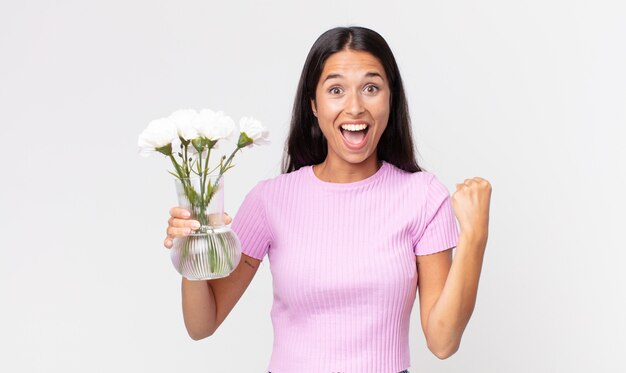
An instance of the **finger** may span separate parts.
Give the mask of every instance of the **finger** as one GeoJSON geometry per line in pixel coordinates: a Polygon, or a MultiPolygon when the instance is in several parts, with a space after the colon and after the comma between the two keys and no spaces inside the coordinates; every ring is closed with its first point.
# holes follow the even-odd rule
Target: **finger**
{"type": "Polygon", "coordinates": [[[464,183],[465,184],[469,186],[475,186],[484,189],[490,190],[491,189],[491,185],[489,181],[481,177],[474,177],[471,179],[466,179],[464,183]]]}
{"type": "Polygon", "coordinates": [[[481,178],[480,179],[479,183],[484,186],[488,188],[489,189],[491,188],[491,184],[488,180],[481,178]]]}
{"type": "Polygon", "coordinates": [[[192,229],[188,227],[181,228],[169,227],[168,227],[166,231],[167,235],[172,238],[179,237],[183,237],[188,235],[191,234],[192,229]]]}
{"type": "Polygon", "coordinates": [[[168,220],[168,224],[170,227],[179,228],[184,228],[186,227],[194,229],[194,230],[199,228],[200,227],[200,223],[196,220],[188,219],[182,219],[171,217],[168,220]]]}
{"type": "Polygon", "coordinates": [[[227,225],[231,223],[232,222],[232,218],[225,212],[221,215],[217,214],[218,213],[212,214],[211,213],[208,217],[208,221],[209,225],[227,225]]]}
{"type": "Polygon", "coordinates": [[[181,207],[172,207],[170,210],[170,215],[173,217],[181,219],[186,219],[190,217],[191,216],[190,212],[186,209],[181,207]]]}
{"type": "Polygon", "coordinates": [[[169,249],[173,247],[173,244],[174,236],[168,233],[164,241],[164,246],[169,249]]]}

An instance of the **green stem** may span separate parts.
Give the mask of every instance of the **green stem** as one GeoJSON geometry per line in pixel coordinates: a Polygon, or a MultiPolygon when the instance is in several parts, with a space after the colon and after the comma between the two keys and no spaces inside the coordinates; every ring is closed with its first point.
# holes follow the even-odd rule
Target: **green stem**
{"type": "Polygon", "coordinates": [[[212,174],[213,172],[219,168],[220,168],[220,165],[215,166],[212,170],[211,169],[208,173],[208,174],[212,174]]]}
{"type": "Polygon", "coordinates": [[[232,162],[233,159],[237,152],[241,150],[241,148],[237,147],[232,153],[226,161],[224,165],[220,164],[220,172],[217,179],[216,180],[215,185],[217,186],[221,178],[224,173],[228,168],[232,162]]]}
{"type": "Polygon", "coordinates": [[[180,180],[184,179],[184,173],[180,166],[176,161],[173,155],[171,154],[170,153],[169,157],[173,164],[176,171],[180,180]]]}
{"type": "MultiPolygon", "coordinates": [[[[229,166],[237,152],[241,150],[239,147],[235,149],[226,161],[226,162],[223,168],[225,169],[229,166]]],[[[222,173],[221,171],[220,173],[222,173]]]]}
{"type": "Polygon", "coordinates": [[[205,184],[204,179],[202,176],[202,155],[199,151],[197,158],[197,164],[198,172],[200,179],[199,181],[200,185],[199,197],[199,201],[194,201],[194,209],[199,209],[199,211],[196,211],[198,216],[197,217],[201,225],[206,225],[207,223],[206,219],[204,199],[205,191],[205,184]]]}
{"type": "Polygon", "coordinates": [[[210,153],[211,153],[211,149],[212,148],[208,147],[207,152],[205,166],[203,177],[203,187],[202,204],[208,206],[209,203],[212,197],[211,192],[209,192],[208,201],[205,197],[204,192],[206,184],[206,180],[208,175],[207,170],[208,170],[210,153]]]}
{"type": "Polygon", "coordinates": [[[184,145],[184,158],[185,172],[188,177],[189,173],[190,167],[188,161],[188,145],[184,145]]]}
{"type": "Polygon", "coordinates": [[[206,159],[205,166],[205,175],[209,175],[208,174],[209,159],[211,151],[211,148],[208,148],[206,159]]]}
{"type": "Polygon", "coordinates": [[[210,271],[215,274],[216,270],[217,254],[216,249],[214,244],[213,246],[212,236],[211,232],[210,234],[208,231],[206,236],[205,236],[207,241],[207,245],[209,252],[210,271]]]}

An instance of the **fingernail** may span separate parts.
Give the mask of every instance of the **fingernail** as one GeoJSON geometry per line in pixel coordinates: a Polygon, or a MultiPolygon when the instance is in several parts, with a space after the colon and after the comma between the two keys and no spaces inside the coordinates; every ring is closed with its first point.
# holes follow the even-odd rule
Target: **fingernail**
{"type": "Polygon", "coordinates": [[[191,224],[191,226],[193,229],[197,229],[201,227],[200,226],[199,222],[195,221],[191,224]]]}
{"type": "Polygon", "coordinates": [[[184,212],[182,213],[184,217],[189,217],[190,215],[190,213],[189,212],[185,210],[186,211],[182,211],[184,212]]]}

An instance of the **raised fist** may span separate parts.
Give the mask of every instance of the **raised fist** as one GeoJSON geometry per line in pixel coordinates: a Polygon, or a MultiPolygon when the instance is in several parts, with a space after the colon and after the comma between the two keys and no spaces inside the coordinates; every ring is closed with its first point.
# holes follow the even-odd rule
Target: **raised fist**
{"type": "Polygon", "coordinates": [[[466,179],[463,183],[456,184],[456,191],[452,196],[452,204],[455,214],[460,226],[461,233],[476,239],[487,239],[488,233],[489,213],[491,192],[492,190],[490,183],[484,179],[479,177],[475,177],[470,179],[466,179]]]}

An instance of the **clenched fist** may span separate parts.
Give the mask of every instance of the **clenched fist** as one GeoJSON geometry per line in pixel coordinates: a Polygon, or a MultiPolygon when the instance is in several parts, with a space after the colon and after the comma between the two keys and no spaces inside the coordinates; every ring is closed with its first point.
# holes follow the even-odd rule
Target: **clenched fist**
{"type": "Polygon", "coordinates": [[[492,190],[490,183],[485,179],[478,177],[465,180],[462,184],[456,184],[456,191],[452,196],[452,204],[455,215],[459,223],[462,235],[467,235],[474,239],[486,241],[488,234],[489,213],[491,192],[492,190]]]}

